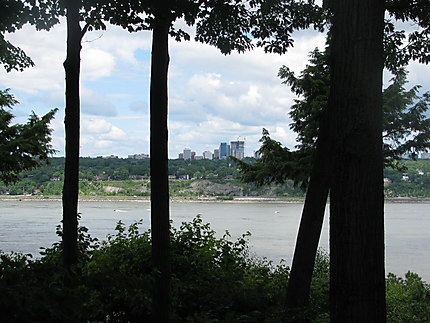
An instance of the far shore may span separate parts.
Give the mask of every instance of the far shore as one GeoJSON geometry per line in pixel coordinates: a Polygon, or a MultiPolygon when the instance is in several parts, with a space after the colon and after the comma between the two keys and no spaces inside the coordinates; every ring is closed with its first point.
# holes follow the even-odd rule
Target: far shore
{"type": "MultiPolygon", "coordinates": [[[[304,203],[305,199],[301,198],[275,197],[235,197],[232,199],[222,199],[215,197],[195,197],[191,198],[173,197],[169,201],[179,203],[202,203],[206,202],[227,203],[286,203],[284,204],[293,203],[304,203]]],[[[89,196],[79,197],[79,201],[98,202],[150,202],[150,198],[148,197],[115,196],[105,196],[107,197],[99,196],[95,197],[89,196]]],[[[12,200],[19,201],[61,201],[61,196],[44,196],[40,195],[36,196],[32,195],[0,195],[0,201],[8,201],[12,200]]],[[[430,198],[406,197],[390,197],[385,199],[385,203],[430,203],[430,198]]]]}

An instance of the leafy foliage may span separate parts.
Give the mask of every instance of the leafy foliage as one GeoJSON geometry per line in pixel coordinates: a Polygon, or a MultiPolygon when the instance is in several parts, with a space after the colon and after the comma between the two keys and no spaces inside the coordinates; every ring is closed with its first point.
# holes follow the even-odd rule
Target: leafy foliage
{"type": "MultiPolygon", "coordinates": [[[[310,53],[309,63],[297,78],[286,65],[280,68],[279,75],[295,94],[300,96],[291,107],[290,116],[292,120],[291,129],[297,133],[297,139],[298,143],[296,151],[290,151],[278,142],[270,138],[268,131],[263,129],[262,145],[259,151],[263,157],[254,164],[237,161],[241,169],[241,178],[246,182],[254,182],[261,185],[273,182],[281,183],[287,179],[291,179],[305,188],[311,167],[318,137],[320,124],[327,106],[330,83],[330,74],[327,51],[323,52],[316,49],[310,53]]],[[[402,68],[398,68],[390,84],[383,92],[383,116],[384,158],[385,166],[404,171],[405,169],[399,161],[407,154],[417,157],[418,153],[427,151],[430,147],[430,118],[426,117],[430,106],[430,92],[419,94],[420,85],[414,86],[408,90],[404,89],[407,82],[407,72],[402,68]]]]}
{"type": "Polygon", "coordinates": [[[287,147],[282,147],[281,143],[270,138],[267,130],[263,128],[263,135],[260,141],[262,144],[258,152],[262,156],[256,162],[250,163],[231,157],[239,166],[241,174],[240,179],[247,183],[254,183],[258,185],[266,185],[272,183],[284,183],[288,180],[292,179],[296,185],[300,185],[303,189],[307,186],[308,176],[307,169],[303,165],[310,163],[309,156],[301,150],[292,152],[287,147]]]}
{"type": "Polygon", "coordinates": [[[400,67],[405,66],[409,60],[415,60],[427,64],[430,62],[430,21],[429,17],[430,5],[429,1],[386,0],[386,6],[389,16],[395,20],[403,22],[407,22],[416,26],[413,31],[407,33],[403,30],[395,31],[393,23],[389,20],[386,23],[385,34],[385,51],[387,56],[386,61],[386,67],[395,72],[400,67]]]}
{"type": "MultiPolygon", "coordinates": [[[[88,236],[84,234],[79,236],[79,245],[87,249],[88,258],[82,258],[75,270],[77,274],[77,284],[73,287],[63,285],[61,263],[61,242],[45,251],[41,259],[34,260],[22,255],[1,255],[0,270],[0,283],[3,292],[0,296],[1,301],[2,319],[10,322],[43,320],[52,321],[61,319],[71,321],[112,321],[119,322],[148,320],[150,316],[151,302],[150,294],[155,274],[150,260],[151,250],[150,232],[139,233],[139,223],[132,224],[127,230],[121,222],[116,227],[116,234],[109,236],[107,240],[94,246],[88,243],[88,236]],[[25,303],[24,309],[17,310],[25,303]]],[[[254,260],[248,257],[248,248],[245,235],[236,241],[229,241],[227,232],[223,238],[217,238],[214,231],[198,216],[190,223],[183,223],[179,229],[171,229],[172,247],[172,260],[174,321],[182,322],[209,321],[239,321],[256,322],[265,318],[275,322],[281,313],[284,290],[288,276],[288,267],[282,265],[274,268],[267,260],[254,260]]]]}
{"type": "Polygon", "coordinates": [[[17,181],[19,178],[18,174],[23,171],[32,169],[40,165],[42,161],[47,161],[49,156],[54,152],[50,143],[52,130],[49,126],[49,122],[53,119],[56,109],[52,110],[48,113],[40,118],[33,112],[26,124],[19,124],[11,125],[13,116],[7,109],[18,103],[10,93],[6,90],[0,90],[0,179],[6,183],[17,181]]]}
{"type": "Polygon", "coordinates": [[[296,30],[307,29],[312,26],[316,30],[323,32],[327,19],[327,11],[318,5],[316,5],[314,0],[301,1],[281,0],[256,0],[251,2],[251,6],[254,1],[256,9],[251,18],[251,24],[252,28],[251,33],[253,37],[257,39],[256,47],[263,47],[265,52],[284,54],[293,44],[292,33],[296,30]]]}
{"type": "MultiPolygon", "coordinates": [[[[419,85],[407,90],[403,87],[407,84],[407,73],[404,68],[399,68],[390,84],[383,92],[383,121],[385,165],[395,167],[394,161],[399,159],[406,153],[416,154],[425,151],[430,147],[430,134],[427,130],[430,125],[430,120],[425,116],[430,106],[430,94],[427,92],[419,96],[419,85]]],[[[296,147],[300,150],[315,149],[315,145],[318,135],[320,121],[327,105],[330,80],[327,52],[322,53],[316,48],[310,55],[310,63],[297,79],[288,68],[284,66],[280,69],[279,76],[286,81],[282,83],[289,85],[294,92],[303,99],[297,100],[291,108],[290,116],[292,120],[291,129],[298,133],[297,140],[300,144],[296,147]]]]}
{"type": "Polygon", "coordinates": [[[391,81],[392,83],[383,91],[383,107],[384,115],[383,124],[384,152],[386,164],[398,169],[398,160],[404,155],[409,153],[415,160],[420,152],[426,152],[430,147],[430,134],[428,130],[430,127],[430,118],[425,117],[430,107],[430,92],[426,92],[420,96],[419,93],[420,86],[418,84],[407,91],[404,86],[407,84],[407,72],[401,68],[391,81]]]}
{"type": "Polygon", "coordinates": [[[386,284],[387,292],[387,322],[426,322],[430,320],[430,285],[422,281],[422,279],[415,273],[407,272],[404,279],[390,273],[387,278],[386,284]]]}
{"type": "MultiPolygon", "coordinates": [[[[71,322],[86,321],[125,322],[147,321],[150,317],[151,303],[150,293],[155,275],[151,262],[151,240],[149,232],[139,232],[140,221],[127,228],[119,221],[115,234],[108,236],[106,241],[98,242],[88,235],[84,227],[79,230],[79,247],[83,256],[75,268],[76,284],[72,286],[64,284],[64,272],[61,260],[61,241],[42,251],[42,258],[34,259],[29,255],[0,253],[0,308],[3,322],[56,321],[71,322]]],[[[215,232],[198,216],[193,220],[171,230],[172,254],[173,322],[288,322],[300,319],[316,322],[329,322],[328,292],[329,284],[329,257],[322,251],[317,256],[311,290],[310,305],[304,313],[297,313],[296,317],[285,317],[284,307],[286,287],[290,269],[283,264],[275,266],[265,259],[251,258],[247,241],[248,233],[232,242],[227,232],[219,239],[215,232]]],[[[430,311],[430,286],[414,273],[407,273],[404,279],[389,273],[386,281],[387,285],[388,322],[428,322],[430,311]]],[[[61,236],[61,227],[58,232],[61,236]]]]}
{"type": "Polygon", "coordinates": [[[34,62],[27,56],[23,50],[15,46],[4,37],[4,33],[10,33],[15,31],[21,29],[24,24],[29,23],[36,26],[38,30],[44,29],[48,30],[59,21],[56,16],[58,12],[57,1],[39,1],[37,2],[29,0],[22,1],[18,0],[0,0],[0,65],[3,65],[7,72],[14,70],[22,71],[26,68],[34,65],[34,62]]]}

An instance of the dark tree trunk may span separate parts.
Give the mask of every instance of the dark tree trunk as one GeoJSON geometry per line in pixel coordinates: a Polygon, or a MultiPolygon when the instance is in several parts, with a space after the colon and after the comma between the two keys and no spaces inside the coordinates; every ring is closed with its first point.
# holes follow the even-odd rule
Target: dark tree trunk
{"type": "Polygon", "coordinates": [[[65,126],[65,174],[62,201],[63,199],[63,260],[65,268],[70,271],[71,267],[76,264],[78,256],[77,239],[77,233],[78,221],[77,217],[78,209],[79,162],[80,99],[79,88],[81,37],[81,30],[79,22],[79,9],[82,1],[74,0],[66,0],[67,20],[67,56],[64,63],[66,91],[65,126]]]}
{"type": "Polygon", "coordinates": [[[329,176],[328,171],[329,161],[327,133],[328,127],[327,118],[322,118],[319,135],[308,188],[296,243],[292,266],[287,288],[286,305],[290,317],[294,317],[299,321],[303,321],[304,310],[308,304],[312,277],[316,254],[321,233],[329,190],[329,176]]]}
{"type": "Polygon", "coordinates": [[[151,218],[152,252],[153,262],[156,273],[153,300],[153,322],[170,322],[170,305],[171,301],[170,280],[170,240],[169,207],[168,166],[168,131],[167,127],[168,101],[168,90],[167,86],[169,58],[168,47],[168,34],[170,23],[169,18],[162,14],[157,14],[154,25],[153,33],[151,75],[150,98],[150,151],[151,195],[151,218]]]}
{"type": "Polygon", "coordinates": [[[348,0],[346,1],[330,1],[334,16],[332,30],[331,59],[331,88],[328,107],[329,111],[331,155],[330,206],[330,285],[331,322],[386,322],[384,253],[383,182],[382,139],[382,91],[384,4],[384,0],[348,0]]]}

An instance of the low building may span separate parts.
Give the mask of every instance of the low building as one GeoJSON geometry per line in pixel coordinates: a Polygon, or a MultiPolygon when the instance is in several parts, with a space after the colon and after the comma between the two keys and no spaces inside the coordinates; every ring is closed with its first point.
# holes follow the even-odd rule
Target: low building
{"type": "Polygon", "coordinates": [[[145,159],[149,159],[149,154],[147,154],[141,153],[143,154],[138,154],[128,155],[128,158],[131,159],[140,159],[138,160],[145,159]]]}
{"type": "Polygon", "coordinates": [[[213,159],[213,155],[211,151],[204,151],[203,154],[203,159],[207,159],[211,160],[213,159]]]}
{"type": "Polygon", "coordinates": [[[424,152],[426,153],[421,153],[421,159],[430,159],[430,153],[428,152],[424,152]]]}

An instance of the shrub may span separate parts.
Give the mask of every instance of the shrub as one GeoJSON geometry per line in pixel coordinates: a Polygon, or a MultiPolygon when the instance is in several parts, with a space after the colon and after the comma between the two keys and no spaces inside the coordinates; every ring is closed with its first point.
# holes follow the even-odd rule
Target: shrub
{"type": "MultiPolygon", "coordinates": [[[[85,227],[79,229],[80,262],[74,269],[73,279],[63,271],[61,255],[62,243],[56,243],[50,248],[43,250],[41,259],[32,259],[31,255],[0,253],[0,322],[148,322],[151,314],[151,291],[155,273],[151,261],[151,237],[149,231],[139,232],[140,221],[127,228],[119,221],[115,234],[108,236],[106,241],[99,242],[89,236],[85,227]]],[[[251,257],[248,247],[248,232],[234,242],[227,231],[222,238],[217,238],[215,232],[198,216],[190,222],[182,224],[179,229],[171,229],[172,275],[172,298],[173,322],[293,322],[293,317],[287,317],[284,309],[286,288],[290,269],[282,263],[276,266],[266,259],[251,257]]],[[[388,322],[430,322],[430,288],[417,274],[409,273],[402,279],[390,273],[387,279],[387,312],[388,322]]],[[[317,255],[311,289],[309,308],[299,317],[312,322],[329,322],[329,256],[322,251],[317,255]]],[[[61,237],[61,227],[57,232],[61,237]]]]}
{"type": "Polygon", "coordinates": [[[404,279],[390,273],[388,276],[386,281],[387,295],[387,318],[388,322],[430,322],[430,285],[422,281],[422,279],[415,273],[407,272],[404,279]]]}

